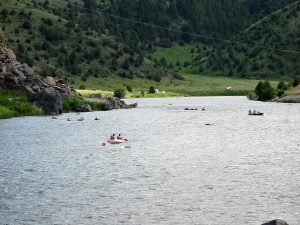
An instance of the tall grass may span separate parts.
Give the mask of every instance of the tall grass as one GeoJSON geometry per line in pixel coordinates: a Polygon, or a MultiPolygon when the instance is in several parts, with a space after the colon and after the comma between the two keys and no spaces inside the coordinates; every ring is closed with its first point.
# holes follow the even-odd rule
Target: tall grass
{"type": "Polygon", "coordinates": [[[76,97],[70,97],[70,98],[64,101],[63,104],[63,112],[73,112],[77,109],[84,105],[90,105],[93,111],[104,111],[108,109],[108,108],[107,104],[98,102],[93,102],[81,100],[80,98],[76,97]]]}
{"type": "Polygon", "coordinates": [[[33,104],[29,103],[29,102],[25,93],[20,91],[13,91],[0,89],[0,119],[6,119],[14,117],[25,116],[35,116],[42,115],[44,114],[42,109],[33,104]]]}

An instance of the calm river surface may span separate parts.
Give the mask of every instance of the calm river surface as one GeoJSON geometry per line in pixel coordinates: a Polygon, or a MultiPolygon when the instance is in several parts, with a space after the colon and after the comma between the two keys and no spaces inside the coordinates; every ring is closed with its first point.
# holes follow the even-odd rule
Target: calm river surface
{"type": "Polygon", "coordinates": [[[201,98],[153,99],[130,100],[139,102],[139,108],[131,110],[121,110],[83,114],[66,114],[53,121],[50,117],[26,117],[0,121],[0,225],[33,224],[97,224],[101,225],[120,224],[155,224],[248,225],[257,225],[276,218],[282,218],[292,225],[300,225],[300,105],[253,102],[243,97],[207,97],[201,98]],[[124,145],[101,147],[101,144],[113,133],[123,133],[130,141],[124,145]],[[249,108],[266,112],[264,117],[247,116],[249,108]],[[185,106],[192,107],[206,107],[207,111],[184,111],[185,106]],[[74,120],[82,116],[86,118],[84,122],[66,122],[68,117],[74,120]],[[102,120],[93,121],[96,116],[102,120]]]}

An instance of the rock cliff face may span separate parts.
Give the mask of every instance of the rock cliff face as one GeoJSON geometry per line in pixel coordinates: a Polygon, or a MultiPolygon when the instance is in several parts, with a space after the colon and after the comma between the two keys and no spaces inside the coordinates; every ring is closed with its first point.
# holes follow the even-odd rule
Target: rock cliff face
{"type": "MultiPolygon", "coordinates": [[[[17,60],[15,55],[11,49],[0,46],[0,87],[11,90],[20,90],[25,91],[30,101],[41,107],[44,110],[45,114],[61,114],[63,111],[62,104],[63,100],[67,99],[71,96],[81,96],[75,89],[71,87],[63,80],[56,80],[52,77],[47,77],[45,78],[35,73],[26,63],[22,63],[17,60]]],[[[100,96],[97,100],[101,99],[107,106],[107,110],[118,109],[128,109],[137,107],[137,104],[128,105],[123,101],[119,99],[100,96]]],[[[78,111],[83,112],[88,112],[92,111],[90,105],[85,105],[78,109],[78,111]]]]}
{"type": "Polygon", "coordinates": [[[45,78],[33,72],[33,71],[27,64],[17,61],[16,57],[12,50],[8,48],[4,47],[0,47],[0,87],[7,89],[14,90],[20,90],[25,91],[30,101],[34,102],[34,103],[42,108],[46,114],[58,114],[62,113],[62,101],[72,95],[80,95],[65,82],[61,80],[56,81],[54,78],[50,77],[45,78]]]}

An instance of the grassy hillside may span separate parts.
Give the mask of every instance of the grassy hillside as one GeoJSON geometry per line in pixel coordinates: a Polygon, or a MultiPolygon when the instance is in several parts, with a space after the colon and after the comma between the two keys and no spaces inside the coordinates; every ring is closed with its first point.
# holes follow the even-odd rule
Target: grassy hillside
{"type": "MultiPolygon", "coordinates": [[[[281,79],[290,81],[291,79],[300,75],[300,54],[292,53],[288,53],[259,48],[233,44],[228,44],[219,42],[208,44],[200,44],[196,43],[183,46],[175,45],[169,48],[156,48],[154,53],[152,54],[153,58],[159,61],[166,61],[168,65],[174,66],[175,70],[186,73],[212,75],[247,78],[266,79],[281,79]]],[[[269,46],[270,48],[296,50],[300,51],[300,4],[298,0],[297,2],[275,12],[252,25],[233,38],[232,41],[237,42],[247,43],[252,46],[254,45],[261,46],[269,46]]],[[[277,1],[279,5],[284,3],[277,1]]]]}
{"type": "Polygon", "coordinates": [[[123,77],[131,78],[138,77],[146,77],[150,79],[160,80],[161,77],[169,73],[169,71],[158,65],[146,57],[142,47],[138,50],[118,41],[116,37],[109,35],[101,29],[95,28],[91,22],[80,20],[82,18],[88,18],[84,12],[79,12],[66,3],[68,1],[42,1],[20,0],[3,0],[0,4],[0,15],[1,29],[5,30],[8,41],[20,60],[26,62],[42,75],[46,76],[50,75],[63,78],[72,82],[75,78],[79,78],[83,81],[87,80],[91,77],[106,77],[114,74],[123,77]]]}

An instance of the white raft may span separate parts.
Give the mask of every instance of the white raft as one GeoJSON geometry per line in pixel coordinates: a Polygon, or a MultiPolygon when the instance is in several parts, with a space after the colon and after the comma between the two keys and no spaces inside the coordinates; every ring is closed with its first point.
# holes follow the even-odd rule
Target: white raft
{"type": "Polygon", "coordinates": [[[107,141],[111,144],[115,144],[113,145],[120,144],[127,142],[127,139],[121,139],[123,140],[119,140],[107,141]]]}

